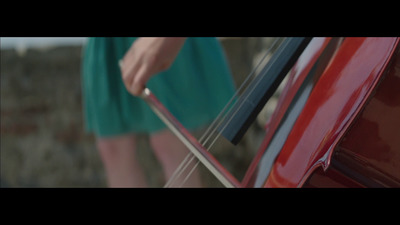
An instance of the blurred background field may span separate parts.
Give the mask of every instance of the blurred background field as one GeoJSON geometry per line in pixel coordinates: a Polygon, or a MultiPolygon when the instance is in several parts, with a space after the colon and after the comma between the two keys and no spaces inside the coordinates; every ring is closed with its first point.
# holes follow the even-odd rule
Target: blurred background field
{"type": "MultiPolygon", "coordinates": [[[[85,43],[86,38],[39,38],[33,39],[1,38],[1,175],[0,179],[1,187],[105,187],[106,183],[103,169],[94,142],[94,136],[84,132],[82,111],[81,88],[81,64],[82,48],[85,43]]],[[[236,147],[221,139],[211,151],[231,173],[241,180],[261,140],[263,133],[262,128],[273,109],[274,98],[269,107],[265,107],[258,120],[247,133],[244,140],[236,147]]],[[[236,84],[240,85],[272,42],[273,38],[220,38],[228,59],[236,84]]],[[[145,168],[149,182],[152,187],[162,187],[164,182],[161,169],[147,143],[147,135],[140,135],[139,142],[139,156],[145,168]]],[[[222,187],[205,168],[201,168],[204,182],[206,187],[222,187]]],[[[205,131],[200,130],[194,135],[199,136],[205,131]]]]}

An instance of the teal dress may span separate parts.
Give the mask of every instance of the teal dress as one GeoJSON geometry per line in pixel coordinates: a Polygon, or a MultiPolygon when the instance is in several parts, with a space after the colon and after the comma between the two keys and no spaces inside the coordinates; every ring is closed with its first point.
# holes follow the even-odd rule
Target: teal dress
{"type": "MultiPolygon", "coordinates": [[[[169,69],[154,76],[148,81],[147,86],[176,118],[189,130],[199,128],[212,122],[236,91],[223,50],[216,38],[188,38],[173,64],[169,69]]],[[[100,137],[107,137],[131,133],[153,133],[166,128],[165,124],[158,118],[143,100],[130,94],[125,88],[122,80],[118,62],[125,54],[136,38],[122,37],[124,38],[89,38],[84,49],[82,72],[83,104],[86,131],[91,132],[100,137]]]]}

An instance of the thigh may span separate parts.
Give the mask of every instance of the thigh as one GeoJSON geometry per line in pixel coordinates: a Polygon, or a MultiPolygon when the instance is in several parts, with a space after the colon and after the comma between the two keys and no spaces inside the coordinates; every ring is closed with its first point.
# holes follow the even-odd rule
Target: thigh
{"type": "Polygon", "coordinates": [[[164,162],[171,163],[175,165],[180,163],[186,156],[190,152],[186,147],[171,131],[165,129],[161,131],[150,135],[150,143],[154,151],[156,156],[162,163],[164,162]]]}
{"type": "Polygon", "coordinates": [[[108,164],[119,163],[123,161],[129,161],[134,159],[136,154],[136,139],[135,135],[130,134],[128,135],[123,135],[112,137],[98,137],[96,140],[96,144],[101,157],[104,163],[108,164]]]}
{"type": "MultiPolygon", "coordinates": [[[[167,180],[169,180],[172,176],[175,171],[189,153],[189,151],[186,147],[172,132],[168,130],[164,130],[164,131],[153,134],[150,139],[152,146],[154,150],[155,154],[163,166],[164,170],[167,180]]],[[[178,186],[183,185],[186,187],[201,187],[201,177],[198,169],[194,170],[191,174],[188,180],[186,180],[188,173],[191,169],[188,169],[175,180],[173,184],[178,186]]],[[[188,168],[194,168],[197,160],[193,160],[188,166],[188,168]]]]}
{"type": "Polygon", "coordinates": [[[134,134],[124,134],[126,135],[122,135],[110,137],[96,137],[96,143],[99,149],[104,150],[113,150],[129,148],[135,148],[136,144],[136,138],[134,134]]]}

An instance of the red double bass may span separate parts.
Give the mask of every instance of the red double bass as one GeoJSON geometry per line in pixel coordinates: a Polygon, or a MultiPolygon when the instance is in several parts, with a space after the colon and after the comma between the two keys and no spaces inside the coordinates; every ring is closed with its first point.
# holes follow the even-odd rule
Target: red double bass
{"type": "MultiPolygon", "coordinates": [[[[217,177],[221,177],[231,187],[400,187],[400,73],[399,38],[313,38],[309,40],[293,62],[284,90],[279,98],[277,107],[265,127],[266,133],[263,141],[259,148],[242,181],[238,181],[209,153],[180,126],[174,132],[187,134],[180,137],[188,146],[192,145],[193,151],[198,151],[197,155],[217,177]]],[[[152,100],[144,96],[157,112],[157,101],[154,96],[152,100]]],[[[159,111],[161,118],[163,113],[159,111]]]]}
{"type": "Polygon", "coordinates": [[[337,44],[333,48],[333,53],[324,54],[333,38],[314,38],[298,60],[293,69],[275,112],[266,128],[268,129],[265,139],[246,175],[242,185],[246,187],[254,186],[269,187],[400,187],[400,73],[399,38],[345,38],[337,39],[337,44]],[[271,145],[275,138],[282,138],[278,132],[284,122],[283,115],[288,113],[288,108],[293,102],[294,96],[301,94],[307,95],[301,110],[293,116],[297,117],[288,132],[278,153],[272,163],[267,158],[271,145]],[[300,85],[304,83],[305,77],[312,75],[303,93],[299,93],[300,85]]]}

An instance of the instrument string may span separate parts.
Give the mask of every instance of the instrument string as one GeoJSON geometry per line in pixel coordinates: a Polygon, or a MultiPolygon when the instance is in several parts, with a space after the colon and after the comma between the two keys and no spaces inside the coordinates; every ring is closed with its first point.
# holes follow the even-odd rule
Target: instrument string
{"type": "MultiPolygon", "coordinates": [[[[220,127],[222,123],[225,119],[228,113],[224,113],[228,107],[230,111],[233,107],[229,107],[232,103],[239,95],[239,94],[255,76],[255,71],[262,65],[266,58],[266,57],[275,46],[278,43],[279,39],[276,39],[271,46],[266,52],[263,57],[254,69],[250,73],[231,99],[224,108],[200,139],[200,143],[209,151],[219,137],[221,132],[225,129],[227,125],[242,105],[243,101],[242,100],[241,104],[233,114],[231,118],[227,122],[223,128],[217,134],[210,143],[208,147],[206,145],[210,139],[217,131],[218,127],[220,127]]],[[[190,153],[189,153],[184,160],[176,170],[171,178],[164,187],[169,187],[173,183],[174,183],[177,178],[181,176],[184,171],[196,157],[190,153]]],[[[193,167],[184,180],[181,185],[188,179],[196,167],[198,166],[199,162],[197,162],[193,167]]],[[[254,88],[245,96],[245,101],[254,89],[254,88]]],[[[237,103],[235,101],[235,106],[237,103]]]]}
{"type": "MultiPolygon", "coordinates": [[[[240,96],[241,91],[248,88],[248,84],[253,81],[258,74],[256,72],[261,66],[268,63],[267,57],[270,53],[275,47],[278,43],[282,44],[282,38],[276,38],[258,63],[249,74],[240,86],[232,97],[221,111],[217,117],[207,129],[203,134],[199,140],[199,142],[207,151],[211,151],[210,150],[222,133],[226,128],[229,123],[243,105],[255,88],[261,79],[257,81],[256,85],[254,85],[250,91],[244,96],[240,96]],[[230,118],[226,118],[232,110],[238,103],[239,105],[233,113],[232,113],[230,118]],[[218,129],[226,119],[228,119],[223,126],[218,133],[218,129]],[[242,101],[235,101],[240,97],[245,99],[242,101]]],[[[190,165],[196,157],[190,152],[176,169],[171,177],[167,182],[164,187],[170,187],[177,182],[178,178],[180,178],[190,165]]],[[[195,170],[200,162],[197,160],[196,164],[193,165],[190,170],[182,181],[176,186],[182,187],[187,180],[195,170]]]]}
{"type": "MultiPolygon", "coordinates": [[[[246,78],[245,80],[237,90],[233,96],[228,102],[217,117],[209,127],[207,131],[204,133],[199,142],[204,146],[205,146],[212,136],[214,134],[218,131],[218,128],[226,118],[232,108],[238,104],[238,101],[236,101],[238,98],[243,89],[248,86],[248,84],[257,76],[256,72],[261,65],[265,63],[267,57],[272,49],[278,41],[280,39],[276,39],[271,46],[266,52],[263,56],[262,58],[257,65],[253,69],[246,78]]],[[[232,118],[234,115],[233,113],[232,118]]],[[[222,128],[221,133],[223,130],[222,128]]],[[[248,95],[246,98],[247,99],[248,95]]]]}

